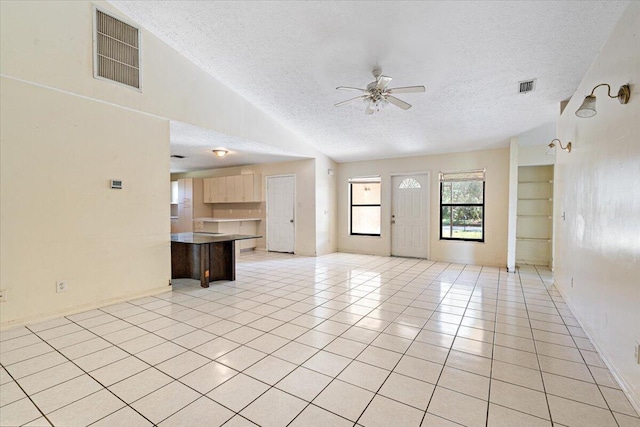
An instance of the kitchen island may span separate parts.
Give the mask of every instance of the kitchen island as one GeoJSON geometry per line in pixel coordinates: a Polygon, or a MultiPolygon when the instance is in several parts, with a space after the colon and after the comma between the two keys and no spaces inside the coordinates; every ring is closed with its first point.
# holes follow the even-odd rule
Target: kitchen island
{"type": "Polygon", "coordinates": [[[202,287],[209,287],[209,283],[218,280],[235,280],[235,241],[253,239],[263,237],[256,235],[199,233],[179,233],[171,235],[171,254],[172,278],[192,278],[200,281],[202,287]]]}

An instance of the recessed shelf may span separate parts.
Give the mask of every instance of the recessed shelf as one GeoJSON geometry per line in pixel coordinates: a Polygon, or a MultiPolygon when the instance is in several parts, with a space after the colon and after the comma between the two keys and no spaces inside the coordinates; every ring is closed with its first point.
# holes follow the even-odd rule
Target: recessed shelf
{"type": "Polygon", "coordinates": [[[551,243],[551,240],[548,238],[530,238],[520,237],[516,237],[516,240],[523,241],[534,241],[551,243]]]}
{"type": "Polygon", "coordinates": [[[541,183],[545,183],[552,184],[553,182],[553,180],[542,180],[540,181],[518,181],[519,184],[524,184],[541,183]]]}

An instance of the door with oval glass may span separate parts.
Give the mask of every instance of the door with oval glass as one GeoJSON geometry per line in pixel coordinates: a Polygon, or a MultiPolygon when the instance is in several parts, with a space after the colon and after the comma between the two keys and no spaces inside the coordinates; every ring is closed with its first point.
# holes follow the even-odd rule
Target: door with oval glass
{"type": "Polygon", "coordinates": [[[429,242],[428,235],[428,174],[404,175],[392,176],[392,198],[391,221],[391,254],[395,256],[427,258],[429,242]]]}

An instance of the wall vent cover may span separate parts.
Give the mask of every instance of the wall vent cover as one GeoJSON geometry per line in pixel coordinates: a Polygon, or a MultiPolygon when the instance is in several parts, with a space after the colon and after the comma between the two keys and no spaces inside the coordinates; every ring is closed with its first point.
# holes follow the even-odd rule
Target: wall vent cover
{"type": "Polygon", "coordinates": [[[139,29],[96,9],[95,14],[95,22],[94,47],[95,53],[94,76],[117,82],[140,90],[140,38],[139,29]]]}
{"type": "Polygon", "coordinates": [[[536,89],[535,88],[536,83],[536,79],[534,79],[530,80],[522,81],[518,83],[519,87],[519,93],[522,94],[531,92],[536,89]]]}

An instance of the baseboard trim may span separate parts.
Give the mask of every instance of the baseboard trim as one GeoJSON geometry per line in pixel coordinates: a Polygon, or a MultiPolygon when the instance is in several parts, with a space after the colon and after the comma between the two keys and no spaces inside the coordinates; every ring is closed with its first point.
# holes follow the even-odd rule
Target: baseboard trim
{"type": "Polygon", "coordinates": [[[124,302],[140,298],[148,297],[171,291],[171,286],[164,285],[162,287],[138,293],[130,294],[125,296],[104,300],[97,302],[60,310],[42,315],[33,316],[11,320],[0,324],[0,330],[4,331],[15,327],[37,323],[61,317],[67,316],[124,302]]]}
{"type": "Polygon", "coordinates": [[[594,334],[592,332],[580,318],[578,315],[566,293],[559,287],[554,278],[554,285],[563,298],[564,302],[568,305],[577,321],[597,351],[602,360],[621,387],[623,392],[636,412],[640,415],[640,396],[636,396],[626,380],[624,378],[618,370],[608,354],[594,338],[594,334]]]}

